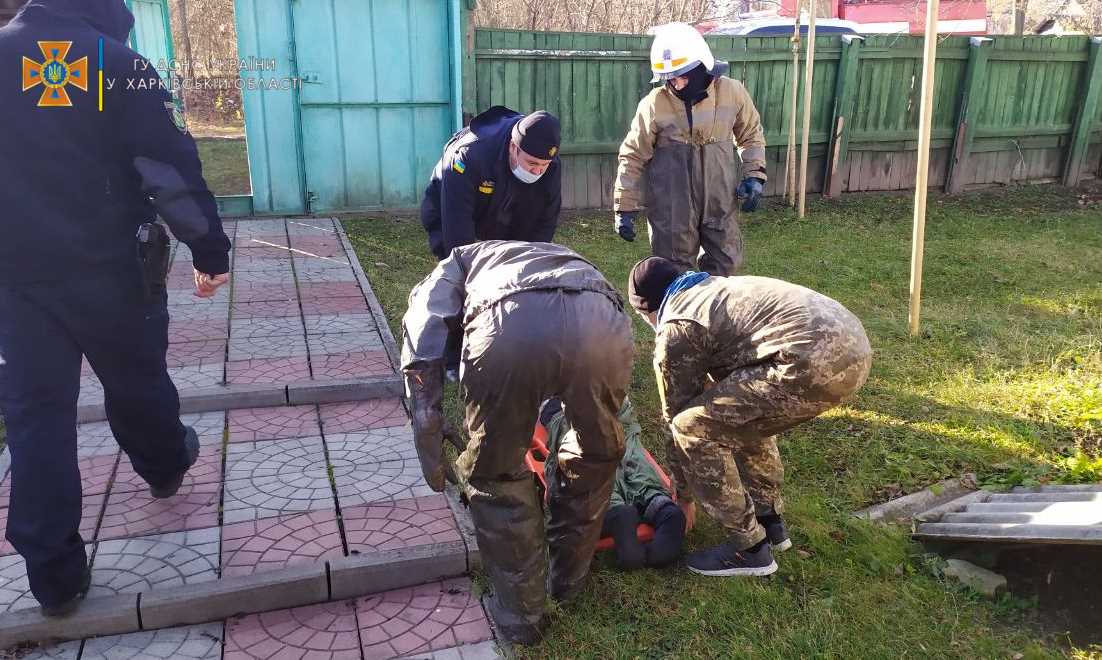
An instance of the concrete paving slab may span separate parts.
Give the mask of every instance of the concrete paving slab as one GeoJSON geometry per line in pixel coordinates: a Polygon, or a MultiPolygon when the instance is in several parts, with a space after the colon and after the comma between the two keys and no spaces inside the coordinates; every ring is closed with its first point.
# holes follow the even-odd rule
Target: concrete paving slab
{"type": "Polygon", "coordinates": [[[297,285],[293,282],[259,284],[251,285],[245,284],[235,285],[233,298],[235,302],[254,302],[298,300],[297,285]]]}
{"type": "Polygon", "coordinates": [[[243,271],[239,273],[235,273],[233,277],[234,282],[234,286],[247,285],[274,284],[295,283],[295,273],[290,269],[285,270],[255,271],[243,271]]]}
{"type": "Polygon", "coordinates": [[[355,353],[311,356],[311,365],[314,380],[326,380],[349,379],[390,375],[395,373],[386,351],[382,350],[355,353]]]}
{"type": "Polygon", "coordinates": [[[82,641],[71,641],[40,646],[19,648],[7,651],[7,655],[0,651],[0,658],[15,660],[79,660],[82,641]]]}
{"type": "Polygon", "coordinates": [[[386,501],[393,501],[430,495],[434,492],[424,483],[420,465],[416,459],[411,459],[378,463],[360,463],[364,455],[349,448],[342,447],[330,455],[338,499],[342,508],[386,501]]]}
{"type": "Polygon", "coordinates": [[[342,519],[349,552],[356,554],[442,543],[452,543],[462,541],[458,527],[443,495],[435,494],[430,496],[375,505],[342,507],[342,519]]]}
{"type": "Polygon", "coordinates": [[[168,310],[170,318],[170,329],[175,322],[190,321],[211,322],[228,318],[230,305],[228,301],[222,301],[217,303],[190,304],[178,305],[169,305],[168,310]]]}
{"type": "Polygon", "coordinates": [[[370,313],[367,303],[361,295],[341,297],[319,298],[302,297],[302,308],[303,314],[308,315],[342,314],[350,313],[363,314],[370,313]]]}
{"type": "Polygon", "coordinates": [[[267,519],[228,524],[222,528],[221,564],[223,576],[247,575],[264,571],[279,570],[291,565],[307,563],[322,563],[327,559],[345,556],[335,508],[267,519]]]}
{"type": "Polygon", "coordinates": [[[218,579],[219,528],[214,527],[180,532],[98,542],[92,567],[93,585],[90,596],[94,597],[110,594],[147,592],[170,589],[179,586],[218,579]]]}
{"type": "MultiPolygon", "coordinates": [[[[289,241],[285,229],[281,228],[278,232],[260,233],[249,231],[242,235],[236,237],[234,244],[234,248],[238,250],[252,249],[272,246],[289,247],[289,241]]],[[[244,252],[238,252],[239,255],[244,252]]]]}
{"type": "Polygon", "coordinates": [[[291,259],[289,255],[282,258],[254,258],[247,255],[235,258],[233,265],[233,270],[235,274],[241,272],[270,271],[291,271],[291,259]]]}
{"type": "Polygon", "coordinates": [[[98,534],[99,540],[107,540],[214,527],[218,526],[218,513],[220,488],[218,483],[189,484],[185,483],[174,497],[162,500],[153,498],[147,491],[113,492],[109,494],[98,534]]]}
{"type": "Polygon", "coordinates": [[[224,380],[225,366],[220,363],[210,363],[201,365],[170,368],[168,370],[170,376],[179,391],[183,394],[187,391],[213,387],[222,384],[224,380]]]}
{"type": "Polygon", "coordinates": [[[360,646],[354,602],[342,601],[269,612],[233,619],[226,623],[225,660],[267,660],[273,658],[309,658],[313,660],[361,660],[360,646]]]}
{"type": "MultiPolygon", "coordinates": [[[[221,438],[215,443],[209,442],[200,446],[200,453],[196,461],[188,471],[184,479],[184,484],[192,484],[209,483],[220,484],[222,477],[222,447],[221,438]]],[[[120,460],[113,487],[113,492],[122,492],[148,490],[149,486],[135,471],[129,458],[124,455],[120,460]]]]}
{"type": "Polygon", "coordinates": [[[119,447],[107,422],[94,422],[77,425],[77,446],[78,458],[108,455],[118,453],[119,447]]]}
{"type": "Polygon", "coordinates": [[[227,381],[232,384],[283,384],[310,379],[310,368],[306,356],[285,358],[264,358],[227,362],[226,367],[227,381]]]}
{"type": "Polygon", "coordinates": [[[219,660],[222,656],[223,621],[175,628],[170,628],[88,639],[80,656],[80,660],[219,660]]]}
{"type": "Polygon", "coordinates": [[[290,513],[331,508],[335,505],[321,437],[312,437],[249,443],[236,443],[228,446],[223,521],[227,523],[282,516],[290,513]]]}
{"type": "Polygon", "coordinates": [[[410,423],[409,417],[400,398],[390,398],[348,403],[323,404],[319,406],[321,422],[326,433],[339,433],[360,431],[406,425],[410,423]]]}
{"type": "Polygon", "coordinates": [[[338,298],[349,298],[362,297],[362,292],[359,285],[356,281],[340,281],[338,282],[308,282],[300,284],[300,289],[303,299],[338,298]]]}
{"type": "Polygon", "coordinates": [[[399,427],[397,426],[350,433],[325,433],[325,440],[330,460],[335,470],[339,461],[347,461],[359,465],[370,463],[418,459],[413,440],[412,429],[410,425],[399,427]]]}
{"type": "Polygon", "coordinates": [[[229,342],[229,354],[228,361],[232,363],[241,361],[261,359],[303,357],[308,354],[306,340],[301,331],[295,335],[243,337],[232,337],[229,342]]]}
{"type": "Polygon", "coordinates": [[[30,592],[29,584],[26,573],[26,564],[21,556],[14,554],[0,557],[0,612],[10,612],[30,608],[38,608],[38,603],[30,592]]]}
{"type": "Polygon", "coordinates": [[[285,220],[281,219],[248,219],[238,223],[236,238],[251,236],[276,235],[285,234],[287,224],[285,220]]]}
{"type": "Polygon", "coordinates": [[[325,355],[363,353],[382,349],[382,338],[377,332],[371,330],[346,333],[313,334],[308,336],[308,342],[311,355],[325,355]]]}
{"type": "Polygon", "coordinates": [[[170,590],[143,594],[140,605],[143,626],[151,629],[216,621],[254,611],[258,608],[282,609],[327,601],[329,597],[326,567],[323,563],[288,567],[278,572],[264,572],[246,576],[228,577],[219,580],[186,585],[170,590]]]}
{"type": "Polygon", "coordinates": [[[351,262],[346,258],[332,258],[312,257],[296,254],[294,259],[295,263],[295,270],[296,274],[309,273],[334,269],[340,270],[351,268],[351,262]]]}
{"type": "Polygon", "coordinates": [[[300,284],[309,283],[336,282],[357,282],[354,271],[349,267],[335,268],[314,269],[296,272],[297,279],[300,284]]]}
{"type": "Polygon", "coordinates": [[[255,337],[269,337],[273,336],[292,337],[301,337],[304,333],[302,320],[297,316],[284,316],[280,317],[239,317],[232,320],[230,326],[230,333],[234,340],[255,337]]]}
{"type": "Polygon", "coordinates": [[[207,298],[203,298],[196,296],[194,287],[189,288],[173,289],[167,290],[167,302],[169,306],[206,305],[212,305],[228,303],[230,296],[229,287],[222,287],[216,292],[214,296],[207,298]]]}
{"type": "Polygon", "coordinates": [[[342,333],[353,333],[373,331],[376,327],[374,317],[369,314],[332,314],[330,315],[306,315],[303,319],[307,335],[318,335],[342,333]]]}
{"type": "Polygon", "coordinates": [[[266,259],[277,260],[284,260],[290,258],[290,252],[286,246],[270,245],[259,245],[255,247],[247,250],[239,250],[235,251],[235,266],[241,261],[266,259]]]}
{"type": "Polygon", "coordinates": [[[267,317],[298,317],[300,312],[298,300],[280,300],[278,301],[250,302],[235,302],[231,307],[231,319],[267,317]]]}
{"type": "MultiPolygon", "coordinates": [[[[101,495],[107,492],[109,483],[114,474],[120,452],[116,453],[89,457],[78,459],[78,465],[81,475],[81,481],[82,493],[87,496],[101,495]]],[[[10,486],[10,478],[6,478],[4,484],[10,486]]],[[[8,492],[4,490],[3,495],[7,496],[8,492]]]]}
{"type": "Polygon", "coordinates": [[[317,407],[311,405],[240,409],[229,411],[229,431],[228,442],[233,443],[315,436],[321,435],[317,407]]]}
{"type": "Polygon", "coordinates": [[[185,425],[193,428],[202,443],[210,443],[221,444],[225,429],[226,414],[223,410],[208,412],[181,415],[181,422],[185,425]]]}
{"type": "Polygon", "coordinates": [[[244,384],[238,383],[221,386],[183,391],[181,395],[181,410],[188,413],[196,413],[212,411],[218,412],[239,407],[258,407],[283,405],[287,403],[287,388],[280,384],[244,384]]]}
{"type": "Polygon", "coordinates": [[[289,219],[286,224],[288,233],[292,235],[296,234],[315,235],[325,235],[334,233],[334,227],[332,219],[289,219]]]}
{"type": "Polygon", "coordinates": [[[497,660],[504,658],[497,646],[492,640],[478,643],[449,648],[437,651],[430,651],[406,656],[401,660],[497,660]]]}
{"type": "Polygon", "coordinates": [[[330,232],[325,235],[318,235],[297,232],[291,235],[291,246],[300,251],[327,257],[346,256],[343,248],[338,238],[330,232]]]}
{"type": "MultiPolygon", "coordinates": [[[[106,497],[104,494],[91,495],[86,493],[82,499],[81,521],[78,531],[86,542],[94,540],[106,497]]],[[[9,511],[9,499],[7,494],[0,495],[0,555],[7,555],[14,554],[15,550],[5,536],[9,511]]]]}
{"type": "Polygon", "coordinates": [[[459,578],[392,591],[356,600],[356,612],[365,659],[392,658],[486,641],[493,637],[478,598],[474,597],[469,579],[459,578]]]}
{"type": "Polygon", "coordinates": [[[98,377],[93,374],[80,377],[80,389],[78,399],[78,405],[104,401],[104,388],[98,377]]]}
{"type": "Polygon", "coordinates": [[[225,316],[216,320],[207,320],[199,322],[186,320],[170,319],[168,334],[169,342],[174,343],[214,339],[226,340],[229,335],[229,320],[225,316]]]}
{"type": "Polygon", "coordinates": [[[174,343],[169,343],[166,359],[169,367],[201,366],[207,364],[221,365],[226,360],[226,347],[227,343],[225,339],[216,339],[174,343]]]}

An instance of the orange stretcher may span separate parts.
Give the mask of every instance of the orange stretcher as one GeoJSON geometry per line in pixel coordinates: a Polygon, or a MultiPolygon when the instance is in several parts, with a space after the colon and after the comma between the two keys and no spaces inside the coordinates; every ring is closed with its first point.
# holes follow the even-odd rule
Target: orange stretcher
{"type": "MultiPolygon", "coordinates": [[[[541,423],[537,422],[534,431],[530,447],[525,457],[525,464],[534,474],[543,488],[546,497],[548,493],[545,472],[545,462],[550,453],[547,444],[547,430],[541,423]]],[[[672,481],[649,452],[644,448],[644,454],[655,470],[669,491],[673,493],[672,481]]],[[[637,528],[637,536],[641,543],[648,543],[653,539],[654,533],[653,527],[645,523],[640,523],[637,528]]],[[[615,543],[613,537],[602,537],[595,549],[599,552],[615,549],[615,543]]],[[[671,499],[677,500],[675,493],[671,499]]]]}

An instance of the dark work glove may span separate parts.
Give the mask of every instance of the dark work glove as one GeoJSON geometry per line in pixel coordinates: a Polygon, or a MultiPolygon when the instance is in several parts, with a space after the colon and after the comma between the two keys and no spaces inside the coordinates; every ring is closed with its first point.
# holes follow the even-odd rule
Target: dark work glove
{"type": "Polygon", "coordinates": [[[436,363],[420,369],[404,372],[406,392],[412,412],[412,422],[415,445],[425,480],[434,491],[440,492],[444,491],[445,479],[456,484],[455,472],[444,456],[443,443],[446,438],[458,448],[463,450],[463,443],[448,427],[443,416],[442,406],[443,384],[443,365],[436,363]]]}
{"type": "Polygon", "coordinates": [[[737,189],[737,196],[745,200],[740,209],[745,212],[754,212],[758,207],[760,198],[763,191],[763,185],[760,179],[752,177],[745,178],[737,189]]]}
{"type": "Polygon", "coordinates": [[[617,212],[615,215],[615,229],[619,236],[625,240],[630,242],[634,241],[636,236],[635,232],[634,223],[637,213],[634,211],[628,211],[626,212],[617,212]]]}

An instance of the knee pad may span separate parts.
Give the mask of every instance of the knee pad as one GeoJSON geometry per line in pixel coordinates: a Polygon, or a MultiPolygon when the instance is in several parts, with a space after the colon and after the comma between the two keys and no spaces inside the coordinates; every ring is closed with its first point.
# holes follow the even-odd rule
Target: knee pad
{"type": "Polygon", "coordinates": [[[637,535],[637,527],[641,521],[639,514],[635,506],[631,505],[622,505],[609,509],[605,515],[603,529],[605,535],[610,536],[614,539],[618,565],[624,570],[631,570],[642,568],[646,561],[646,552],[644,546],[639,541],[637,535]]]}

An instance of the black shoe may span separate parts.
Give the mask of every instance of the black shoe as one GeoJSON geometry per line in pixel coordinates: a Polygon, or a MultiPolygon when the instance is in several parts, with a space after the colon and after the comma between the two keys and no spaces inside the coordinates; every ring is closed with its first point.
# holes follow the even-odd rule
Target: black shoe
{"type": "Polygon", "coordinates": [[[757,518],[758,522],[765,528],[768,539],[773,551],[778,552],[786,551],[793,546],[782,517],[774,514],[775,515],[762,516],[757,518]]]}
{"type": "Polygon", "coordinates": [[[192,427],[185,427],[186,432],[184,441],[188,456],[188,466],[175,477],[166,483],[159,485],[150,484],[150,493],[154,498],[161,499],[172,497],[178,492],[188,471],[198,458],[200,447],[196,432],[192,427]]]}
{"type": "Polygon", "coordinates": [[[738,551],[733,542],[729,541],[716,546],[692,553],[686,559],[690,571],[703,575],[714,576],[766,576],[778,571],[778,566],[772,556],[769,543],[763,541],[753,548],[738,551]]]}
{"type": "Polygon", "coordinates": [[[50,618],[58,618],[68,616],[74,612],[85,598],[91,586],[91,570],[89,566],[85,566],[81,586],[77,593],[69,599],[61,603],[54,605],[49,605],[43,604],[40,609],[43,616],[50,618]]]}

